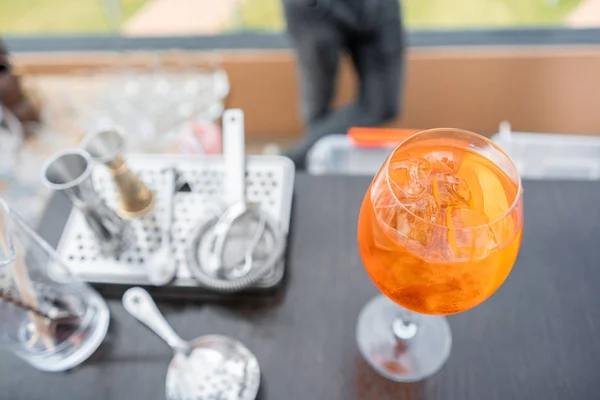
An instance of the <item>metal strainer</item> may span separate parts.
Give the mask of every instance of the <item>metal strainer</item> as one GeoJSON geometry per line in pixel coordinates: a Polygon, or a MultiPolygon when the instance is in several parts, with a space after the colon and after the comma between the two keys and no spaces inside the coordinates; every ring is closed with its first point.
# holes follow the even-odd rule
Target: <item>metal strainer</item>
{"type": "Polygon", "coordinates": [[[163,317],[148,293],[143,288],[133,287],[125,293],[122,300],[125,309],[159,336],[172,348],[174,355],[167,372],[166,381],[166,400],[255,400],[260,384],[260,370],[257,358],[240,342],[224,335],[208,335],[199,337],[189,342],[182,340],[163,317]]]}
{"type": "Polygon", "coordinates": [[[241,110],[227,110],[223,117],[224,158],[226,167],[226,189],[231,205],[220,215],[202,222],[192,233],[186,254],[187,265],[196,279],[209,288],[217,291],[232,292],[247,288],[256,282],[278,262],[284,251],[286,243],[286,235],[275,220],[268,214],[255,205],[246,203],[245,186],[244,117],[241,110]]]}
{"type": "Polygon", "coordinates": [[[213,290],[225,292],[233,292],[245,289],[257,281],[278,262],[284,251],[286,244],[286,236],[278,227],[277,223],[268,215],[251,207],[247,212],[233,223],[227,233],[223,247],[223,251],[220,257],[216,248],[217,232],[220,216],[214,217],[201,223],[194,231],[187,250],[186,257],[187,264],[195,278],[200,282],[213,290]]]}

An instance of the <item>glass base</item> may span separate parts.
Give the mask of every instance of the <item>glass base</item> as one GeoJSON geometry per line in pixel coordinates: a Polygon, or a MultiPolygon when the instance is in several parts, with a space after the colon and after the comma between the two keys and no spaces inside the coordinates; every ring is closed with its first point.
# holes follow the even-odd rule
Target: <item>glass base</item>
{"type": "Polygon", "coordinates": [[[370,366],[376,370],[380,375],[397,382],[414,382],[422,380],[431,376],[441,369],[449,356],[452,342],[450,327],[445,317],[418,314],[407,310],[396,304],[383,295],[379,295],[368,302],[364,307],[359,316],[357,326],[357,338],[358,346],[363,356],[370,366]],[[411,338],[400,339],[404,335],[411,338]]]}
{"type": "MultiPolygon", "coordinates": [[[[103,341],[107,333],[109,325],[109,310],[104,300],[96,292],[86,293],[87,307],[86,313],[76,323],[72,331],[67,327],[60,327],[68,336],[51,350],[39,345],[35,346],[37,352],[32,350],[30,344],[27,352],[16,351],[18,355],[37,369],[45,371],[64,371],[74,368],[89,358],[98,348],[103,341]]],[[[22,346],[26,348],[31,331],[30,322],[23,331],[22,340],[22,346]]]]}

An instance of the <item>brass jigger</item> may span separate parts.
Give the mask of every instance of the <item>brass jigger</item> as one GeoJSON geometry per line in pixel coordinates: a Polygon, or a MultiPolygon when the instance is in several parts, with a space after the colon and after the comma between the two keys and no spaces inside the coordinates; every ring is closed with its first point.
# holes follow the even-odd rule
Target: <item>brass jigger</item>
{"type": "Polygon", "coordinates": [[[117,211],[118,214],[125,218],[136,218],[144,215],[152,209],[155,199],[155,195],[128,167],[122,155],[125,147],[125,140],[122,134],[115,129],[106,129],[93,132],[84,139],[83,147],[92,157],[97,162],[104,164],[109,170],[113,177],[119,193],[119,205],[117,211]]]}

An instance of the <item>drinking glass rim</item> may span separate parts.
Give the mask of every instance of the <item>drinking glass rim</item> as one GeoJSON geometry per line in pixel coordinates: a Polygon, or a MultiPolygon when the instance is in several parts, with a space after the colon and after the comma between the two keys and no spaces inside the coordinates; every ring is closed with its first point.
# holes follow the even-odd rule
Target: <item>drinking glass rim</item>
{"type": "MultiPolygon", "coordinates": [[[[510,216],[521,200],[523,193],[522,180],[514,163],[507,153],[491,140],[474,132],[458,128],[434,128],[420,131],[413,134],[403,139],[390,153],[387,158],[383,167],[385,168],[385,181],[388,188],[394,199],[407,213],[421,222],[431,226],[443,228],[449,230],[461,230],[463,231],[488,227],[496,224],[510,216]],[[459,132],[471,136],[475,136],[493,147],[497,151],[504,155],[516,173],[518,186],[516,195],[510,206],[504,214],[492,221],[482,224],[458,228],[451,228],[447,226],[429,221],[415,214],[411,211],[400,201],[391,187],[389,173],[389,168],[391,160],[400,147],[404,145],[407,141],[427,133],[435,132],[438,131],[446,131],[459,132]]],[[[496,165],[496,163],[490,160],[496,165]]]]}
{"type": "Polygon", "coordinates": [[[63,190],[71,188],[78,185],[87,179],[91,175],[93,167],[93,161],[90,155],[85,150],[79,149],[67,149],[56,153],[46,160],[42,168],[41,175],[43,184],[50,189],[59,190],[63,190]],[[55,183],[50,181],[47,177],[47,171],[51,164],[60,158],[68,155],[81,156],[87,163],[85,170],[76,178],[69,182],[65,183],[55,183]]]}
{"type": "Polygon", "coordinates": [[[105,125],[100,125],[86,134],[81,141],[80,145],[88,154],[93,161],[105,163],[115,160],[123,152],[125,145],[125,134],[123,130],[116,125],[107,124],[105,125]],[[88,149],[89,145],[95,137],[103,134],[107,134],[112,133],[116,134],[120,141],[118,148],[109,154],[98,156],[93,155],[88,149]]]}

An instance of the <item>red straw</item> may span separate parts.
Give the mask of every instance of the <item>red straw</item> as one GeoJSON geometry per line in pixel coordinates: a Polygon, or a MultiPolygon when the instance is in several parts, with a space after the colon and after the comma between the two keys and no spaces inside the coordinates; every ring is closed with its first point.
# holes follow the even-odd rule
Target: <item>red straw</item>
{"type": "Polygon", "coordinates": [[[348,130],[348,136],[353,144],[358,147],[381,147],[392,146],[400,142],[413,134],[420,132],[420,130],[412,129],[383,128],[353,127],[348,130]]]}

